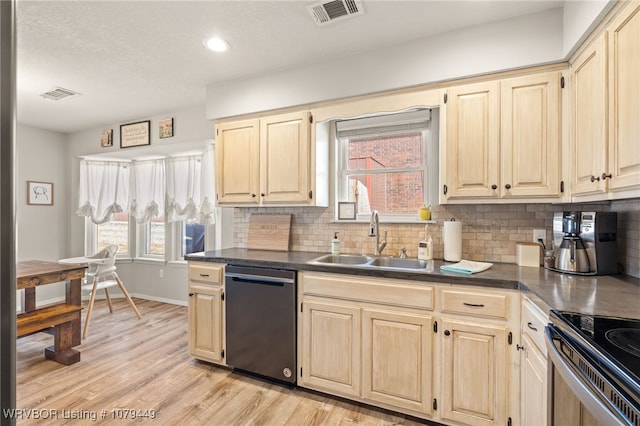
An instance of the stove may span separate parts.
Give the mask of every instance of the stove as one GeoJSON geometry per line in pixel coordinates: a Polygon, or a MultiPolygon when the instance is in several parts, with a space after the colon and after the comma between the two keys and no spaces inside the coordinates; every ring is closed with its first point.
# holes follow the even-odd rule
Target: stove
{"type": "Polygon", "coordinates": [[[604,356],[609,358],[632,377],[636,383],[640,383],[640,320],[627,319],[612,317],[560,312],[559,314],[581,337],[594,345],[604,356]]]}
{"type": "Polygon", "coordinates": [[[579,398],[601,423],[640,426],[640,320],[567,312],[551,311],[549,324],[546,331],[550,357],[555,368],[575,388],[580,388],[584,390],[579,398]]]}

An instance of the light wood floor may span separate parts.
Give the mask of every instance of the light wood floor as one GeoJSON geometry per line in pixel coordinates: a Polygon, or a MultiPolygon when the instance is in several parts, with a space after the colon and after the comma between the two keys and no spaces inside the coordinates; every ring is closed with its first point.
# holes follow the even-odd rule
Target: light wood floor
{"type": "MultiPolygon", "coordinates": [[[[134,299],[143,317],[139,321],[123,299],[114,300],[114,313],[110,315],[104,301],[97,301],[88,336],[77,349],[81,351],[81,361],[68,367],[44,358],[44,347],[53,344],[53,337],[45,333],[37,333],[17,340],[17,407],[21,409],[57,410],[57,420],[48,420],[45,424],[93,424],[91,416],[96,414],[98,423],[131,424],[133,420],[113,419],[114,415],[125,416],[125,411],[113,412],[118,409],[143,411],[155,409],[155,419],[139,418],[134,423],[213,425],[342,425],[352,424],[373,425],[418,425],[416,419],[325,396],[298,388],[290,388],[234,373],[229,370],[194,360],[187,352],[187,308],[146,300],[134,299]],[[83,421],[73,420],[70,416],[83,417],[83,421]]],[[[18,419],[18,425],[43,424],[42,420],[18,419]]]]}

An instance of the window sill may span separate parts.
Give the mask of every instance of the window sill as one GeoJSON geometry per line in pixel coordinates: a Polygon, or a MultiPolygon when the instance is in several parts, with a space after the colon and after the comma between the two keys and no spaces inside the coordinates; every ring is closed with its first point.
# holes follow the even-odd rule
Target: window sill
{"type": "Polygon", "coordinates": [[[165,265],[166,261],[164,259],[146,258],[142,257],[138,257],[133,259],[134,264],[135,263],[147,264],[158,265],[165,265]]]}
{"type": "MultiPolygon", "coordinates": [[[[434,220],[427,220],[427,221],[410,218],[403,219],[401,218],[397,218],[385,219],[381,217],[379,221],[380,224],[434,224],[438,223],[434,220]]],[[[329,222],[332,223],[342,223],[346,224],[351,223],[366,224],[370,223],[369,219],[343,220],[334,219],[329,222]]]]}

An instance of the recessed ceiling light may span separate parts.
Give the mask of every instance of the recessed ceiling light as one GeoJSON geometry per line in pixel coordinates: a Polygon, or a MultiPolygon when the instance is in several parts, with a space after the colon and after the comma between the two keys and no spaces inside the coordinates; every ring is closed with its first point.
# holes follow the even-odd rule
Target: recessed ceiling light
{"type": "Polygon", "coordinates": [[[222,52],[227,51],[230,47],[229,43],[222,39],[216,37],[212,37],[214,38],[206,39],[204,43],[207,48],[213,51],[218,52],[222,52]]]}

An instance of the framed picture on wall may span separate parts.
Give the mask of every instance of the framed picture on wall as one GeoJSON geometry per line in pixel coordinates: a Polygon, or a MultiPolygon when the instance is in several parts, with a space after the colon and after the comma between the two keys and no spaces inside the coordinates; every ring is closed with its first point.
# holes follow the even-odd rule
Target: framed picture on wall
{"type": "Polygon", "coordinates": [[[32,205],[53,205],[53,194],[54,186],[52,182],[47,182],[27,181],[27,204],[32,205]]]}
{"type": "Polygon", "coordinates": [[[173,119],[174,118],[168,118],[159,121],[159,138],[167,138],[172,137],[174,136],[173,119]]]}
{"type": "Polygon", "coordinates": [[[104,147],[109,147],[113,146],[113,129],[103,130],[101,137],[101,146],[104,147]]]}
{"type": "Polygon", "coordinates": [[[146,145],[150,145],[150,120],[145,121],[120,125],[120,144],[121,148],[125,148],[146,145]]]}

